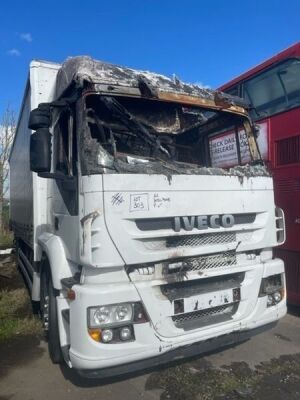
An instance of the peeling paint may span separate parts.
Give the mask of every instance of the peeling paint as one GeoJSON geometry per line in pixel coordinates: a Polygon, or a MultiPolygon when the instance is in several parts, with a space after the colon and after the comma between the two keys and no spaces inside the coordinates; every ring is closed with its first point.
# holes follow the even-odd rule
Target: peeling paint
{"type": "Polygon", "coordinates": [[[100,210],[96,210],[92,212],[83,217],[80,221],[82,228],[82,241],[81,256],[85,256],[87,253],[91,252],[91,226],[94,219],[101,215],[101,211],[100,210]]]}

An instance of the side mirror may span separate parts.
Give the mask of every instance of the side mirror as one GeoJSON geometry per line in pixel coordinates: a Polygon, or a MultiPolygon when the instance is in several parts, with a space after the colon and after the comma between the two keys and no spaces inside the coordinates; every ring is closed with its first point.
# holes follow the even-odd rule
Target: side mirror
{"type": "Polygon", "coordinates": [[[30,170],[38,173],[50,172],[51,168],[51,136],[50,132],[48,128],[40,128],[34,133],[30,137],[30,170]]]}
{"type": "Polygon", "coordinates": [[[30,112],[28,127],[29,129],[36,130],[40,128],[49,128],[51,122],[50,119],[50,105],[46,103],[40,103],[38,107],[30,112]]]}

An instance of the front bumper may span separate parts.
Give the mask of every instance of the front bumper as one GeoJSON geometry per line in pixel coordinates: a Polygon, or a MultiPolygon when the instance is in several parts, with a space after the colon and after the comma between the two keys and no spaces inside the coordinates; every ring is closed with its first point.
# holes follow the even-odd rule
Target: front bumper
{"type": "Polygon", "coordinates": [[[71,303],[70,316],[70,345],[69,356],[71,365],[83,375],[94,377],[102,377],[115,375],[146,368],[181,358],[204,353],[243,341],[268,327],[286,314],[286,303],[285,299],[275,306],[267,308],[266,297],[257,297],[261,280],[256,276],[258,272],[260,278],[279,273],[284,273],[283,262],[278,259],[268,261],[263,264],[255,265],[249,276],[255,276],[255,290],[245,289],[246,300],[242,306],[246,316],[242,318],[221,323],[192,331],[178,336],[170,337],[165,337],[159,334],[152,323],[139,324],[134,326],[136,340],[132,342],[109,344],[97,343],[89,337],[87,330],[87,318],[86,311],[89,306],[100,304],[112,304],[120,302],[141,300],[135,287],[130,283],[103,285],[81,285],[75,288],[76,292],[76,300],[71,303]]]}
{"type": "Polygon", "coordinates": [[[158,356],[125,364],[103,369],[77,370],[80,375],[86,378],[90,378],[94,379],[105,378],[121,375],[123,375],[138,371],[140,372],[148,369],[178,360],[201,355],[211,352],[217,349],[223,349],[229,346],[233,346],[249,339],[253,336],[275,327],[278,322],[273,322],[255,329],[253,329],[246,331],[239,331],[217,337],[204,341],[197,342],[190,345],[180,347],[158,356]]]}

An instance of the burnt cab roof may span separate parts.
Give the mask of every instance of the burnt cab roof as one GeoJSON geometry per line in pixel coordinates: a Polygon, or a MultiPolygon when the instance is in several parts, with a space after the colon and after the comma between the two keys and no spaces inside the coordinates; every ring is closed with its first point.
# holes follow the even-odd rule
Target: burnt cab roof
{"type": "Polygon", "coordinates": [[[146,71],[142,71],[116,65],[96,60],[86,56],[79,56],[66,59],[58,72],[56,87],[56,99],[63,97],[71,87],[82,88],[86,87],[97,92],[131,96],[155,98],[162,101],[170,101],[184,104],[229,111],[240,114],[247,114],[246,110],[247,104],[243,99],[210,89],[200,87],[194,84],[185,83],[176,78],[172,79],[163,75],[146,71]]]}

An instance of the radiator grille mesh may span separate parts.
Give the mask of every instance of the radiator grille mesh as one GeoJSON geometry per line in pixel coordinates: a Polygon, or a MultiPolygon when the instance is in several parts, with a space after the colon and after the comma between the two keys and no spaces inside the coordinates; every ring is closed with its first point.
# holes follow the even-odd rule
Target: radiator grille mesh
{"type": "Polygon", "coordinates": [[[223,253],[197,257],[188,259],[182,262],[182,267],[179,269],[186,271],[206,270],[232,266],[236,264],[236,253],[233,251],[229,251],[223,253]]]}
{"type": "Polygon", "coordinates": [[[207,309],[173,316],[172,315],[172,319],[176,327],[181,328],[187,328],[195,323],[199,326],[203,326],[212,324],[231,319],[238,307],[238,303],[233,303],[207,309]]]}
{"type": "Polygon", "coordinates": [[[195,247],[207,245],[211,245],[229,243],[236,241],[236,234],[232,232],[223,232],[221,233],[204,234],[198,235],[191,235],[179,236],[171,237],[167,238],[166,245],[167,248],[184,247],[195,247]]]}

